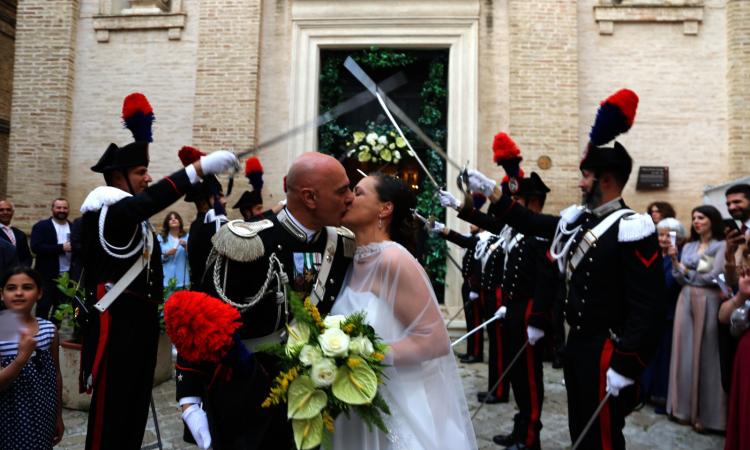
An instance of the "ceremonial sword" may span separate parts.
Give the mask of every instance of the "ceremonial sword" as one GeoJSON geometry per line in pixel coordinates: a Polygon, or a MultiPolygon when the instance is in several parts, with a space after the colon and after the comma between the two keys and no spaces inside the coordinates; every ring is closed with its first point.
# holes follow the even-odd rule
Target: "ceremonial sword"
{"type": "MultiPolygon", "coordinates": [[[[249,149],[236,154],[237,159],[242,158],[256,152],[259,148],[268,147],[291,137],[309,128],[315,127],[319,127],[359,107],[372,101],[371,91],[367,89],[342,102],[315,118],[254,146],[249,149]]],[[[397,88],[405,84],[407,80],[403,72],[400,72],[388,78],[375,87],[383,92],[387,92],[397,88]]],[[[231,195],[231,188],[233,184],[234,172],[229,177],[229,183],[227,189],[227,196],[231,195]]]]}
{"type": "Polygon", "coordinates": [[[418,125],[408,117],[364,71],[350,56],[345,60],[344,65],[356,79],[368,89],[376,98],[389,119],[400,135],[405,141],[417,161],[432,182],[439,191],[441,188],[437,183],[432,175],[411,146],[393,117],[391,111],[413,132],[425,143],[432,149],[458,170],[462,169],[459,165],[449,158],[446,152],[424,133],[418,125]]]}
{"type": "Polygon", "coordinates": [[[601,411],[604,406],[611,396],[611,392],[607,392],[605,396],[599,404],[591,417],[573,445],[571,450],[576,450],[591,427],[601,411]]]}
{"type": "Polygon", "coordinates": [[[496,388],[497,388],[524,351],[529,344],[528,339],[526,341],[516,354],[509,364],[503,372],[496,383],[492,387],[488,392],[488,394],[474,413],[471,418],[472,421],[483,407],[485,405],[490,393],[494,392],[496,388]]]}
{"type": "Polygon", "coordinates": [[[504,314],[507,309],[505,306],[501,306],[493,315],[493,317],[476,327],[455,341],[451,343],[451,347],[453,347],[484,327],[490,323],[496,320],[503,318],[504,314]]]}
{"type": "MultiPolygon", "coordinates": [[[[416,210],[417,209],[411,209],[413,216],[425,224],[429,224],[430,220],[419,214],[416,210]]],[[[461,266],[458,263],[452,256],[448,250],[446,253],[446,257],[453,263],[456,268],[460,271],[462,270],[461,266]]]]}

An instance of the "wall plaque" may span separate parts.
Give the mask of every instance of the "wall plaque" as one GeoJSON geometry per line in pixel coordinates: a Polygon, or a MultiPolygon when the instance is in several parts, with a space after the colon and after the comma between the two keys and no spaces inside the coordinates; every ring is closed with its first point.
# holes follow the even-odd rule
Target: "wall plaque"
{"type": "Polygon", "coordinates": [[[668,166],[643,166],[639,167],[636,190],[644,190],[663,189],[668,187],[669,183],[669,170],[668,166]]]}

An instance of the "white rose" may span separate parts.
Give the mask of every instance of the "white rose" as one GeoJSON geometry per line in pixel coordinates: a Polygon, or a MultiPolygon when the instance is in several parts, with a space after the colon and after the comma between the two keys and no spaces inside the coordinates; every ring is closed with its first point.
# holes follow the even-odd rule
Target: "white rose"
{"type": "Polygon", "coordinates": [[[378,138],[378,142],[383,145],[384,145],[388,144],[388,140],[386,136],[381,136],[378,138]]]}
{"type": "Polygon", "coordinates": [[[312,345],[303,345],[299,355],[299,360],[306,366],[312,366],[323,358],[323,354],[319,347],[312,345]]]}
{"type": "Polygon", "coordinates": [[[366,136],[366,142],[371,145],[371,146],[376,144],[378,140],[378,136],[376,133],[372,132],[366,136]]]}
{"type": "Polygon", "coordinates": [[[346,317],[342,315],[329,315],[324,318],[323,323],[326,328],[340,328],[342,322],[346,321],[346,317]]]}
{"type": "Polygon", "coordinates": [[[288,339],[286,345],[286,351],[288,355],[296,355],[304,345],[308,343],[310,336],[310,329],[306,324],[295,322],[287,326],[288,334],[288,339]]]}
{"type": "Polygon", "coordinates": [[[354,338],[350,341],[349,349],[350,353],[354,354],[358,354],[363,356],[368,357],[374,352],[374,348],[372,342],[366,337],[361,335],[354,338]]]}
{"type": "Polygon", "coordinates": [[[322,358],[321,360],[312,365],[312,367],[310,375],[313,382],[317,387],[323,387],[330,386],[336,378],[337,366],[333,360],[328,358],[322,358]]]}
{"type": "Polygon", "coordinates": [[[339,357],[346,356],[350,339],[348,335],[338,328],[329,328],[317,338],[324,355],[330,357],[339,357]]]}

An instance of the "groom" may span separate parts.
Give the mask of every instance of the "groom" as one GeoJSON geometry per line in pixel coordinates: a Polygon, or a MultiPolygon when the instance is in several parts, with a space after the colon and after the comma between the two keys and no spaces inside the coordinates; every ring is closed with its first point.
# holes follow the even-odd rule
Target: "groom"
{"type": "MultiPolygon", "coordinates": [[[[316,152],[303,153],[293,162],[285,178],[287,206],[276,215],[266,219],[251,222],[233,221],[223,227],[214,238],[214,247],[207,263],[207,277],[204,287],[209,294],[232,302],[240,311],[243,322],[239,335],[250,352],[260,344],[280,341],[287,322],[291,320],[288,303],[279,280],[286,275],[289,288],[305,298],[309,296],[323,315],[329,311],[342,286],[344,276],[355,250],[354,237],[350,231],[339,226],[342,217],[351,204],[353,197],[344,167],[335,158],[316,152]]],[[[292,446],[291,429],[283,405],[263,410],[260,405],[268,394],[272,380],[279,373],[275,361],[266,354],[254,353],[252,367],[246,370],[226,364],[215,365],[177,358],[177,398],[183,410],[183,417],[199,447],[217,449],[282,449],[292,446]]]]}

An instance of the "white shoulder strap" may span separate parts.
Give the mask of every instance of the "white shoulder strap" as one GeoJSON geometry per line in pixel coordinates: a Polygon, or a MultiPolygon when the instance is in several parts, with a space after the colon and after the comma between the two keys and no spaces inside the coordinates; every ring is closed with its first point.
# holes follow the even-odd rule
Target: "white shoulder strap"
{"type": "Polygon", "coordinates": [[[150,260],[150,256],[153,250],[153,234],[147,231],[144,236],[146,250],[141,255],[128,270],[107,292],[94,306],[98,310],[103,313],[135,279],[148,264],[150,260]]]}
{"type": "Polygon", "coordinates": [[[572,273],[577,267],[590,249],[592,247],[596,246],[596,243],[603,234],[621,218],[626,215],[633,214],[635,211],[628,209],[621,209],[613,212],[593,228],[585,232],[581,240],[570,258],[567,269],[567,275],[569,279],[572,275],[572,273]]]}

